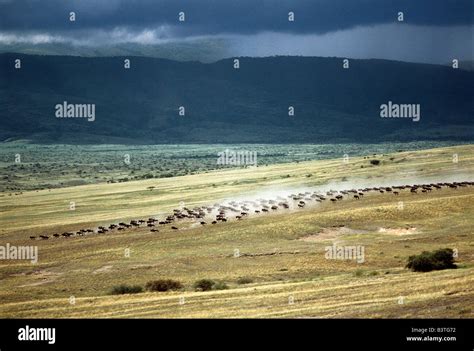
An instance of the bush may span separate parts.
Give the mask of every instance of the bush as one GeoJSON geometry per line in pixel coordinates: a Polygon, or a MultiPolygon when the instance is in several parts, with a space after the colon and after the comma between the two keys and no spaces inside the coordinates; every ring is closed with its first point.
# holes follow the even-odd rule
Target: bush
{"type": "Polygon", "coordinates": [[[229,288],[227,284],[224,282],[216,282],[213,287],[213,290],[225,290],[229,288]]]}
{"type": "Polygon", "coordinates": [[[124,284],[116,286],[114,286],[110,292],[110,294],[117,295],[124,294],[128,294],[141,293],[143,290],[144,289],[140,286],[136,285],[132,286],[124,284]]]}
{"type": "Polygon", "coordinates": [[[445,269],[458,268],[454,263],[453,250],[449,248],[444,248],[436,251],[430,252],[425,251],[418,255],[414,255],[409,257],[406,267],[413,271],[422,272],[428,272],[434,270],[441,270],[445,269]]]}
{"type": "Polygon", "coordinates": [[[202,279],[195,282],[194,287],[196,291],[211,291],[216,283],[215,281],[208,279],[202,279]]]}
{"type": "Polygon", "coordinates": [[[183,285],[178,281],[173,280],[169,279],[162,279],[160,280],[150,281],[146,283],[146,286],[145,286],[148,291],[154,291],[163,292],[171,290],[179,290],[183,288],[183,285]]]}
{"type": "Polygon", "coordinates": [[[239,284],[248,284],[253,283],[253,279],[248,277],[242,277],[237,280],[238,285],[239,284]]]}
{"type": "Polygon", "coordinates": [[[370,160],[370,164],[374,165],[378,165],[380,164],[380,160],[374,159],[372,160],[370,160]]]}

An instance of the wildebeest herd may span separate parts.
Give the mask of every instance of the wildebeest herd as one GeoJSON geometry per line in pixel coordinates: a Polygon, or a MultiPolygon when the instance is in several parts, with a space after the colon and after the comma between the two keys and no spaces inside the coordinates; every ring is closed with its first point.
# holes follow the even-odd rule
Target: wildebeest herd
{"type": "MultiPolygon", "coordinates": [[[[241,220],[250,215],[257,215],[280,210],[301,209],[309,204],[320,203],[327,201],[334,203],[350,198],[360,200],[365,195],[372,192],[399,195],[401,191],[408,191],[412,194],[421,194],[444,188],[451,189],[473,186],[474,182],[466,181],[462,182],[449,182],[381,187],[371,187],[359,189],[341,190],[331,190],[323,192],[309,191],[296,193],[285,196],[278,196],[274,199],[262,199],[239,201],[231,201],[221,204],[217,203],[211,206],[205,206],[190,208],[185,207],[174,209],[172,214],[164,216],[161,220],[153,217],[146,219],[139,219],[106,226],[100,226],[95,229],[83,229],[73,232],[54,233],[52,238],[68,238],[72,236],[82,236],[92,234],[104,234],[116,231],[123,231],[135,228],[146,227],[152,232],[159,232],[158,227],[173,224],[170,229],[179,230],[178,223],[184,220],[192,221],[197,225],[205,226],[209,224],[214,225],[231,220],[241,220]]],[[[50,239],[50,235],[29,236],[33,240],[39,239],[44,240],[50,239]]]]}

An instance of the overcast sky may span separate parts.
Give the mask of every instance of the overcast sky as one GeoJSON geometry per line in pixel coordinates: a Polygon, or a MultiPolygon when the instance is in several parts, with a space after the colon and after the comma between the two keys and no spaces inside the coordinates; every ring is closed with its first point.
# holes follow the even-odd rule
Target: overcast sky
{"type": "Polygon", "coordinates": [[[333,56],[363,58],[382,58],[420,62],[446,63],[453,58],[473,60],[473,0],[0,0],[0,46],[18,43],[33,45],[44,43],[68,43],[75,45],[95,46],[133,43],[146,45],[177,41],[190,41],[202,38],[228,40],[231,54],[251,56],[286,55],[333,56]],[[178,22],[178,14],[182,10],[185,14],[186,22],[178,22]],[[294,11],[296,21],[288,22],[288,11],[294,11]],[[76,14],[76,22],[70,22],[68,14],[73,10],[76,14]],[[404,14],[404,22],[397,22],[397,15],[401,10],[404,14]]]}

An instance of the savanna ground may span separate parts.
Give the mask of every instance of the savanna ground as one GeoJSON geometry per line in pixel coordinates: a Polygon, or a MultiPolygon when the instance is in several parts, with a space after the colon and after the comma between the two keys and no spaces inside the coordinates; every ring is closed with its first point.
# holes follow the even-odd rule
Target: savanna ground
{"type": "MultiPolygon", "coordinates": [[[[272,162],[258,167],[211,169],[175,177],[162,177],[114,183],[98,182],[91,184],[34,190],[38,180],[17,172],[16,189],[5,189],[0,195],[0,245],[38,245],[39,261],[35,264],[25,261],[0,261],[0,317],[38,318],[51,317],[151,317],[311,317],[322,318],[369,317],[473,318],[474,312],[474,187],[436,190],[425,194],[412,194],[406,189],[400,195],[371,193],[358,200],[351,198],[335,203],[326,202],[301,209],[255,215],[243,220],[202,226],[185,221],[178,223],[179,231],[163,225],[156,234],[145,228],[76,237],[31,241],[29,236],[76,230],[154,216],[161,218],[182,203],[189,207],[204,205],[226,200],[274,196],[285,190],[292,191],[342,189],[361,187],[473,180],[474,168],[474,144],[414,151],[351,154],[348,150],[349,162],[344,162],[341,155],[330,159],[293,162],[272,162]],[[404,269],[408,256],[445,247],[456,249],[458,269],[418,273],[404,269]],[[174,292],[149,292],[119,296],[109,294],[111,287],[125,283],[144,286],[146,282],[163,278],[175,279],[183,283],[185,289],[174,292]],[[366,258],[362,264],[352,260],[327,260],[324,249],[334,243],[340,246],[364,246],[366,258]],[[204,277],[227,284],[228,289],[203,292],[194,291],[192,283],[204,277]],[[371,165],[373,158],[381,161],[379,165],[371,165]]],[[[39,179],[47,179],[43,172],[38,171],[39,179]]]]}
{"type": "Polygon", "coordinates": [[[304,161],[338,158],[345,154],[355,156],[386,153],[407,150],[417,150],[456,145],[455,141],[424,141],[401,143],[355,144],[252,144],[224,145],[216,144],[194,145],[36,145],[19,141],[0,144],[0,192],[17,193],[26,190],[37,190],[90,184],[126,182],[135,180],[164,178],[202,173],[227,167],[216,163],[217,154],[227,149],[236,151],[241,150],[257,152],[259,166],[283,163],[296,163],[304,161]]]}

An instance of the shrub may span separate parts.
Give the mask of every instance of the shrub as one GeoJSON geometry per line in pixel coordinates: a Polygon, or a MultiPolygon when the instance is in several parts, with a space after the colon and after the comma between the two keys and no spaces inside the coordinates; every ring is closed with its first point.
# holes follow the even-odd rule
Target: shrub
{"type": "Polygon", "coordinates": [[[224,290],[228,289],[228,287],[226,283],[222,282],[216,282],[212,288],[214,290],[224,290]]]}
{"type": "Polygon", "coordinates": [[[208,279],[202,279],[195,282],[194,287],[196,291],[208,291],[212,290],[215,284],[217,283],[212,280],[208,279]]]}
{"type": "Polygon", "coordinates": [[[248,277],[242,277],[237,280],[238,285],[239,284],[248,284],[253,283],[253,279],[248,277]]]}
{"type": "Polygon", "coordinates": [[[445,248],[430,252],[425,251],[418,255],[414,255],[409,257],[406,267],[413,271],[422,272],[428,272],[434,270],[441,270],[445,269],[458,268],[454,263],[453,250],[449,248],[445,248]]]}
{"type": "Polygon", "coordinates": [[[150,291],[155,291],[162,292],[172,290],[179,290],[183,288],[183,285],[178,281],[173,280],[169,279],[159,279],[161,280],[150,281],[146,283],[146,289],[150,291]]]}
{"type": "Polygon", "coordinates": [[[374,165],[378,165],[380,164],[380,160],[376,159],[372,159],[374,160],[370,160],[370,164],[374,165]]]}
{"type": "Polygon", "coordinates": [[[143,289],[142,287],[137,285],[131,286],[129,285],[124,284],[116,286],[115,286],[111,289],[110,294],[116,295],[123,294],[129,294],[140,293],[144,290],[143,289]]]}

